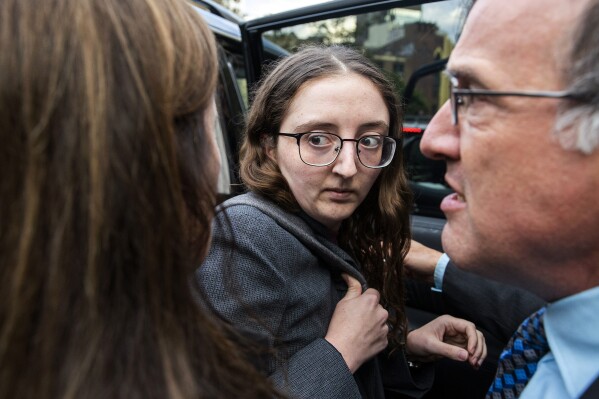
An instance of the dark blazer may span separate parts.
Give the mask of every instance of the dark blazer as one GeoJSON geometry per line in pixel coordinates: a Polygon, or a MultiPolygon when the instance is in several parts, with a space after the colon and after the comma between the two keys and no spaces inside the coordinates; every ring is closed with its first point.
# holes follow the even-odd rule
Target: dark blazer
{"type": "Polygon", "coordinates": [[[475,370],[464,363],[443,359],[437,362],[435,373],[435,383],[426,398],[442,398],[450,396],[466,399],[475,399],[484,397],[495,376],[499,356],[520,323],[527,317],[545,304],[543,300],[527,291],[493,281],[461,270],[450,262],[445,273],[441,292],[432,291],[429,285],[418,281],[407,279],[408,302],[410,319],[417,327],[439,314],[447,314],[472,321],[485,336],[488,351],[488,355],[480,369],[475,370]]]}
{"type": "Polygon", "coordinates": [[[448,312],[456,316],[472,321],[478,326],[483,328],[503,342],[507,343],[518,327],[526,318],[540,308],[546,305],[546,301],[528,291],[509,285],[497,282],[459,269],[450,261],[445,272],[442,289],[444,303],[448,312]]]}
{"type": "Polygon", "coordinates": [[[597,377],[594,381],[589,387],[582,395],[580,399],[595,399],[599,398],[599,377],[597,377]]]}
{"type": "Polygon", "coordinates": [[[384,359],[392,375],[383,375],[380,362],[376,358],[366,363],[352,376],[340,353],[324,339],[336,304],[345,293],[347,287],[339,275],[344,271],[366,285],[358,266],[351,257],[299,216],[284,211],[273,203],[255,194],[245,194],[227,201],[218,209],[213,228],[213,245],[204,264],[197,270],[197,279],[207,294],[210,307],[236,327],[245,331],[260,343],[275,351],[266,361],[265,370],[277,387],[294,398],[384,398],[383,378],[393,392],[407,393],[417,397],[425,393],[432,380],[431,370],[424,373],[421,380],[413,380],[401,350],[395,351],[395,357],[384,359]]]}

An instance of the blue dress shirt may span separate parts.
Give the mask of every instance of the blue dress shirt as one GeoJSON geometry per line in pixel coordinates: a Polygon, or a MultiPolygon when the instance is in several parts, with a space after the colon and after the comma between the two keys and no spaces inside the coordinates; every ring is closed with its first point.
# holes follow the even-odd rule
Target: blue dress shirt
{"type": "Polygon", "coordinates": [[[450,259],[446,253],[443,253],[439,259],[436,265],[434,272],[434,284],[433,291],[442,292],[443,279],[448,262],[449,263],[450,259]]]}
{"type": "Polygon", "coordinates": [[[599,286],[577,294],[567,297],[548,305],[544,320],[545,331],[551,351],[540,360],[537,370],[521,395],[519,399],[556,399],[579,398],[599,374],[599,286]]]}

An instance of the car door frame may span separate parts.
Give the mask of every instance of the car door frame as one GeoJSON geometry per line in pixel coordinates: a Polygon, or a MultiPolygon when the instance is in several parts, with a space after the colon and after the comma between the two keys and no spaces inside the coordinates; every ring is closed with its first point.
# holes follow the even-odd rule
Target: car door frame
{"type": "Polygon", "coordinates": [[[250,20],[240,24],[244,56],[246,63],[246,75],[249,87],[255,85],[260,78],[265,59],[263,43],[261,36],[264,32],[316,21],[334,18],[338,18],[370,12],[383,11],[398,7],[406,7],[439,2],[444,0],[380,0],[376,1],[368,0],[347,0],[343,1],[331,1],[250,20]]]}

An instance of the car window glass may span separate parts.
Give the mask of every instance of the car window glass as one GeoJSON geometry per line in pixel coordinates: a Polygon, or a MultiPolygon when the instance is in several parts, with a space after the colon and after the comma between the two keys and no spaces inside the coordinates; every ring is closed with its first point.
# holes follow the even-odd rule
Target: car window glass
{"type": "Polygon", "coordinates": [[[221,161],[221,165],[218,178],[217,192],[223,195],[227,195],[231,194],[231,178],[230,176],[227,152],[227,148],[226,148],[220,116],[217,116],[215,123],[215,130],[216,140],[220,155],[221,161]]]}
{"type": "Polygon", "coordinates": [[[245,107],[248,108],[248,97],[247,80],[245,68],[245,62],[243,56],[240,51],[237,52],[227,51],[227,59],[228,65],[231,69],[234,74],[241,96],[244,102],[245,107]]]}
{"type": "MultiPolygon", "coordinates": [[[[218,181],[218,192],[223,200],[233,194],[233,190],[237,185],[238,180],[235,174],[238,150],[237,145],[243,126],[243,115],[245,111],[245,105],[243,101],[239,84],[239,79],[235,70],[234,62],[242,62],[243,59],[239,53],[230,52],[223,44],[227,44],[222,41],[218,45],[219,63],[219,76],[215,100],[218,115],[215,125],[215,132],[221,157],[221,166],[218,181]]],[[[243,63],[240,68],[243,70],[243,63]]]]}

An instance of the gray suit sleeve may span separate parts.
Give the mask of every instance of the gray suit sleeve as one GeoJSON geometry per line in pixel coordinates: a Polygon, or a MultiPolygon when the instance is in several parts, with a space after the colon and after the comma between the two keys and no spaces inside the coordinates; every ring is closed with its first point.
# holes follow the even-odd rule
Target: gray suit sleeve
{"type": "MultiPolygon", "coordinates": [[[[267,216],[247,206],[236,206],[227,209],[228,223],[222,212],[218,214],[213,227],[213,241],[211,249],[203,265],[198,269],[196,276],[206,295],[210,307],[230,323],[246,332],[261,345],[266,345],[268,350],[281,349],[278,340],[285,332],[280,330],[287,305],[287,287],[291,274],[286,268],[289,264],[292,237],[267,216]]],[[[277,355],[268,356],[267,372],[275,385],[294,398],[322,397],[327,398],[359,398],[359,391],[353,377],[339,352],[320,336],[282,361],[277,355]]]]}
{"type": "Polygon", "coordinates": [[[546,304],[544,300],[525,290],[501,283],[458,269],[451,261],[447,267],[443,280],[443,300],[449,312],[454,315],[469,320],[482,327],[502,341],[507,342],[524,319],[546,304]]]}
{"type": "Polygon", "coordinates": [[[270,377],[276,387],[280,389],[292,398],[337,398],[341,399],[350,398],[361,398],[356,382],[341,355],[329,342],[322,338],[318,338],[311,343],[294,354],[288,361],[284,367],[277,370],[270,377]]]}

